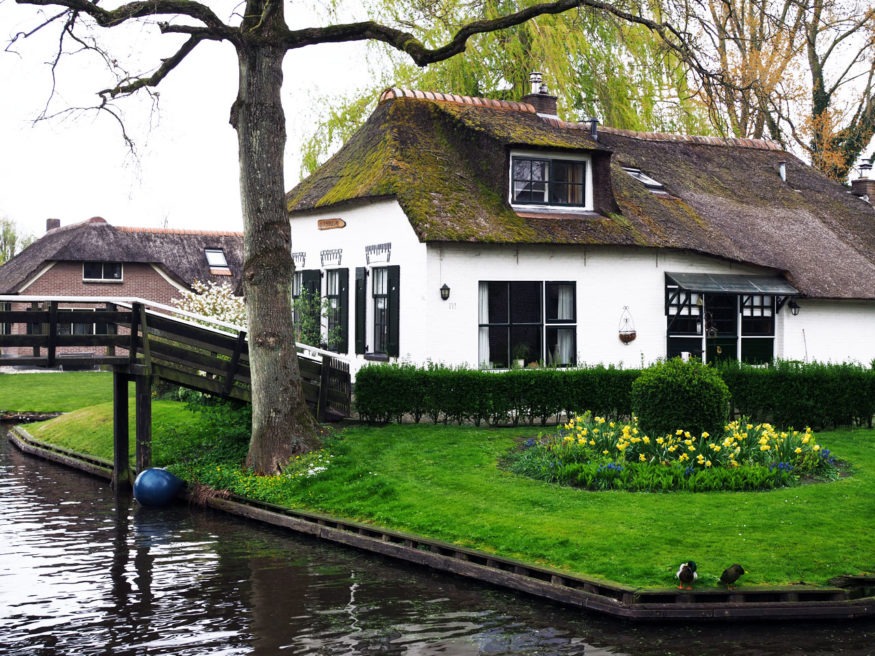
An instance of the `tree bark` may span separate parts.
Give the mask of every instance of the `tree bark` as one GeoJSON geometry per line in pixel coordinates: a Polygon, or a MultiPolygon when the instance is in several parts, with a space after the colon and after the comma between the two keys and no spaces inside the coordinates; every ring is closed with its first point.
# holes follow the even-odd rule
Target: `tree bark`
{"type": "Polygon", "coordinates": [[[294,267],[291,256],[291,232],[284,199],[284,152],[286,140],[285,122],[280,93],[282,86],[282,63],[286,49],[282,46],[243,42],[237,44],[239,68],[239,90],[231,115],[231,122],[237,131],[240,163],[240,179],[244,232],[243,286],[249,317],[249,354],[252,371],[259,373],[252,376],[252,432],[246,465],[259,474],[272,474],[281,471],[291,456],[311,450],[319,445],[318,426],[307,406],[302,390],[292,321],[291,288],[294,267]]]}

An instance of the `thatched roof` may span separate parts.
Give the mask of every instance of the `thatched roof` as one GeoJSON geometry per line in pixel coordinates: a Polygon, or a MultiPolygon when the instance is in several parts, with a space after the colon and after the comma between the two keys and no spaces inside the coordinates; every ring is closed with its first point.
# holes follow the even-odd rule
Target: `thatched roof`
{"type": "Polygon", "coordinates": [[[776,269],[805,295],[824,298],[875,299],[875,209],[771,142],[643,133],[600,128],[597,142],[591,137],[588,124],[574,124],[539,115],[532,105],[392,89],[384,93],[369,121],[324,166],[288,193],[287,200],[292,216],[340,204],[396,197],[421,242],[481,242],[634,247],[683,250],[776,269]],[[592,157],[597,211],[576,213],[516,212],[508,203],[508,170],[510,148],[551,151],[587,151],[592,157]],[[654,193],[624,170],[624,166],[638,168],[664,185],[665,193],[654,193]],[[780,162],[785,162],[786,182],[779,175],[780,162]]]}
{"type": "Polygon", "coordinates": [[[119,227],[111,225],[101,218],[96,217],[87,221],[50,230],[0,268],[0,294],[15,294],[48,264],[55,262],[111,262],[151,264],[157,266],[169,277],[185,287],[190,287],[195,280],[225,282],[237,290],[240,284],[243,250],[243,233],[119,227]],[[205,256],[205,249],[220,249],[224,251],[231,275],[212,275],[205,256]]]}

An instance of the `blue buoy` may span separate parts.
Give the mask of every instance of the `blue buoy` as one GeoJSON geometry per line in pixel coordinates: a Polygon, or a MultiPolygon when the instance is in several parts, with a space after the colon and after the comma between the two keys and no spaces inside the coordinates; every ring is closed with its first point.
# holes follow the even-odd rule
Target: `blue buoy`
{"type": "Polygon", "coordinates": [[[144,506],[155,507],[163,507],[172,502],[184,484],[184,481],[162,468],[150,468],[144,470],[137,475],[133,488],[134,496],[137,501],[144,506]]]}

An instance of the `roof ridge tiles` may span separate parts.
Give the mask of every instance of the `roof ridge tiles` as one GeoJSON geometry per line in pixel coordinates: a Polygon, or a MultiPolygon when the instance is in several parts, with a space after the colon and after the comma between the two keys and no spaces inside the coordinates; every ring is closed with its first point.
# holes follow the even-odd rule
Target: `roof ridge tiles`
{"type": "Polygon", "coordinates": [[[241,236],[243,232],[233,231],[199,230],[187,229],[161,228],[145,227],[114,226],[116,230],[123,232],[136,233],[174,234],[185,235],[200,235],[223,236],[241,236]]]}
{"type": "Polygon", "coordinates": [[[412,98],[454,103],[474,106],[525,112],[536,114],[536,109],[531,103],[466,96],[456,94],[414,90],[400,87],[392,87],[383,91],[379,98],[379,103],[398,98],[412,98]]]}
{"type": "Polygon", "coordinates": [[[668,141],[694,143],[708,145],[728,146],[726,145],[766,150],[774,150],[778,151],[783,150],[779,143],[764,139],[740,138],[697,135],[690,135],[656,132],[645,132],[602,126],[598,127],[599,132],[621,136],[625,136],[637,139],[653,141],[668,141]]]}
{"type": "MultiPolygon", "coordinates": [[[[473,106],[524,112],[537,114],[545,121],[556,128],[569,129],[590,130],[590,121],[575,122],[565,121],[556,117],[538,114],[534,105],[523,102],[457,95],[457,94],[416,90],[400,87],[391,87],[383,91],[379,99],[379,103],[398,98],[412,98],[468,105],[473,106]]],[[[738,138],[637,131],[599,125],[599,132],[649,141],[668,141],[720,146],[731,146],[755,149],[780,151],[784,149],[778,143],[764,139],[738,138]]]]}

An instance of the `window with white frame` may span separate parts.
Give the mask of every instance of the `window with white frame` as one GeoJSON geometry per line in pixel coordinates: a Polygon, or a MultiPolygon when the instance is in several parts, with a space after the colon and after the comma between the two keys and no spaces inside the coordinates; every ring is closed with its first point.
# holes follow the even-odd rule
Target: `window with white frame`
{"type": "Polygon", "coordinates": [[[585,156],[573,157],[547,156],[539,154],[521,152],[512,154],[511,159],[510,184],[510,200],[513,205],[561,208],[572,208],[591,209],[591,203],[589,158],[585,156]]]}
{"type": "Polygon", "coordinates": [[[107,262],[87,261],[83,263],[83,281],[88,282],[121,282],[123,278],[123,270],[122,263],[118,262],[107,262]]]}
{"type": "Polygon", "coordinates": [[[385,267],[372,269],[373,326],[373,341],[375,353],[387,353],[389,320],[388,310],[389,297],[388,272],[385,267]]]}
{"type": "Polygon", "coordinates": [[[482,367],[496,369],[544,364],[548,366],[574,366],[576,359],[576,283],[564,281],[480,281],[479,286],[479,362],[482,367]]]}

